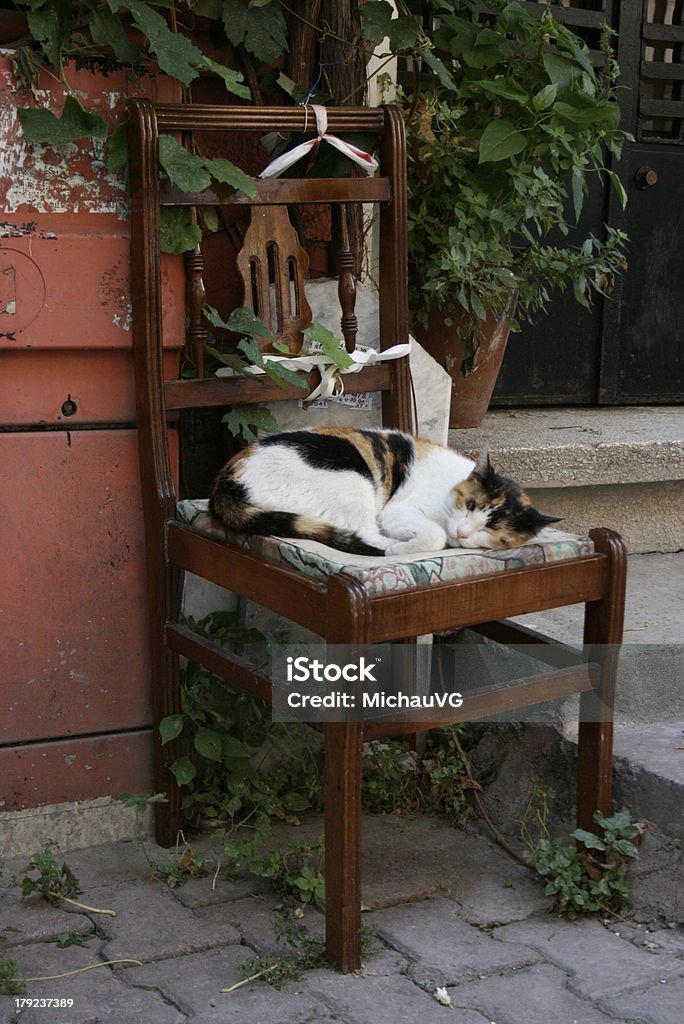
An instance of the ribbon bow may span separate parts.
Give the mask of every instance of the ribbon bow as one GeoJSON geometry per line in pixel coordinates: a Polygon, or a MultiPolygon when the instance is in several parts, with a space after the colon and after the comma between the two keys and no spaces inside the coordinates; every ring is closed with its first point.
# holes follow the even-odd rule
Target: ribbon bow
{"type": "Polygon", "coordinates": [[[278,157],[269,163],[267,167],[260,173],[259,178],[277,177],[323,142],[327,142],[362,168],[369,175],[375,172],[378,167],[378,163],[370,154],[332,134],[327,132],[327,112],[325,107],[317,104],[311,104],[312,108],[315,114],[317,129],[317,137],[304,142],[278,157]]]}

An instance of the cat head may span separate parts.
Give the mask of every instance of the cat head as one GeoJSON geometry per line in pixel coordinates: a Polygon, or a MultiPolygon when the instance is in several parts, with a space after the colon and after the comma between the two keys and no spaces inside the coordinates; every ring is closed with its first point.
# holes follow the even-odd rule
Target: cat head
{"type": "Polygon", "coordinates": [[[544,527],[562,520],[558,517],[544,515],[533,507],[529,498],[517,483],[506,477],[500,475],[493,469],[487,453],[482,453],[467,479],[456,485],[451,492],[452,506],[449,511],[447,529],[449,545],[470,548],[501,548],[514,547],[530,540],[544,527]]]}

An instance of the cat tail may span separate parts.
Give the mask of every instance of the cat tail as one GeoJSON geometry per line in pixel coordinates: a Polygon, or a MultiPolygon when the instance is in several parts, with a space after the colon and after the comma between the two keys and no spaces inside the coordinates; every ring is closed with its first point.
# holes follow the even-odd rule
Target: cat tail
{"type": "Polygon", "coordinates": [[[276,536],[285,538],[313,540],[345,552],[362,555],[383,556],[385,551],[368,544],[352,531],[340,529],[315,518],[282,511],[264,511],[248,505],[237,508],[235,504],[224,504],[216,492],[210,503],[210,511],[222,524],[228,530],[238,531],[250,535],[276,536]]]}
{"type": "Polygon", "coordinates": [[[255,514],[245,522],[243,529],[247,534],[273,535],[285,538],[293,538],[313,540],[342,551],[354,554],[380,556],[384,555],[384,551],[368,544],[358,535],[352,531],[341,529],[313,517],[278,511],[269,512],[263,511],[255,514]]]}

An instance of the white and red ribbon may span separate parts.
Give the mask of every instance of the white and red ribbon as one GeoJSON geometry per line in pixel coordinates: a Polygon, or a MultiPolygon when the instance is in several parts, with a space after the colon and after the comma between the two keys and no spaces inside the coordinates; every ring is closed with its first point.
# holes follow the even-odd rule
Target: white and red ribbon
{"type": "Polygon", "coordinates": [[[322,142],[327,142],[363,169],[369,175],[374,173],[378,167],[378,163],[370,154],[332,134],[327,131],[327,112],[325,107],[317,104],[311,104],[316,117],[317,137],[302,143],[271,161],[258,177],[262,178],[277,177],[290,167],[315,149],[322,142]]]}
{"type": "MultiPolygon", "coordinates": [[[[351,355],[352,365],[346,368],[340,368],[326,355],[321,352],[313,352],[302,355],[288,356],[263,353],[264,362],[277,362],[291,370],[307,372],[317,369],[321,376],[320,382],[304,400],[306,404],[319,399],[335,398],[344,394],[344,386],[343,375],[359,372],[366,366],[400,358],[409,355],[412,346],[410,341],[381,351],[364,346],[357,346],[351,355]]],[[[266,372],[263,368],[252,365],[245,369],[246,373],[259,376],[266,372]]],[[[221,368],[216,371],[216,376],[234,376],[234,371],[229,368],[221,368]]]]}

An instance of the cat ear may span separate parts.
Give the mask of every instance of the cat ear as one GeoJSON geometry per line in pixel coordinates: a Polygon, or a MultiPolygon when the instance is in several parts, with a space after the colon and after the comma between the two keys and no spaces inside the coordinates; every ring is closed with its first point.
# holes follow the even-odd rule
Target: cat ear
{"type": "Polygon", "coordinates": [[[483,450],[480,454],[475,465],[469,474],[469,478],[475,478],[483,481],[493,474],[494,471],[487,451],[483,450]]]}
{"type": "Polygon", "coordinates": [[[534,509],[535,514],[534,519],[536,527],[540,529],[545,526],[564,521],[564,517],[560,517],[552,516],[541,513],[534,509]]]}

